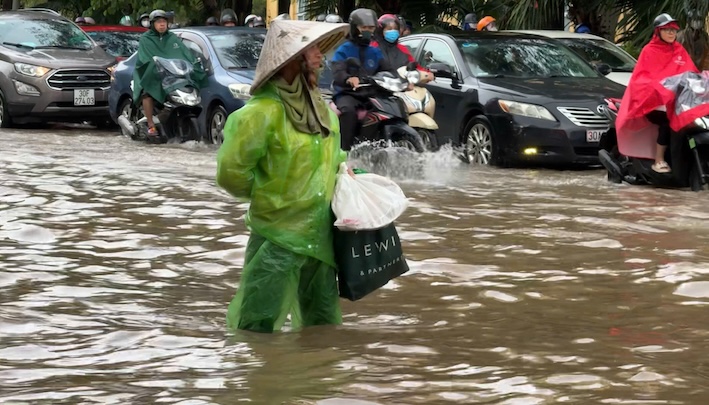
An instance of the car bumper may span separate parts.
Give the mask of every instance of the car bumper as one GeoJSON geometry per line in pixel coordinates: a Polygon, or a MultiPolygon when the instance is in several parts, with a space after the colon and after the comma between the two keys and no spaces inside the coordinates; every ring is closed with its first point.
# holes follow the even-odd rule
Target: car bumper
{"type": "Polygon", "coordinates": [[[70,122],[109,118],[108,105],[108,89],[94,89],[94,104],[76,106],[74,102],[74,90],[67,89],[57,90],[48,87],[43,79],[38,79],[19,77],[11,77],[1,85],[5,91],[7,108],[10,115],[14,121],[19,122],[58,120],[70,122]],[[19,94],[17,86],[17,81],[29,85],[39,90],[40,96],[19,94]]]}
{"type": "Polygon", "coordinates": [[[588,130],[569,123],[568,124],[552,121],[515,116],[511,120],[509,115],[500,115],[491,119],[495,132],[499,137],[503,146],[502,153],[510,160],[515,161],[560,164],[566,163],[589,164],[598,164],[599,142],[588,142],[586,136],[588,130]]]}

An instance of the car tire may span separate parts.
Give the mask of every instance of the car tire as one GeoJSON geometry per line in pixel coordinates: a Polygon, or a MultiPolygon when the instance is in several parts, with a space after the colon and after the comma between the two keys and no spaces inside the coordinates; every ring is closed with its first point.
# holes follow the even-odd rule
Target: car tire
{"type": "Polygon", "coordinates": [[[204,142],[219,145],[223,144],[224,138],[223,131],[228,115],[226,110],[220,103],[210,109],[207,122],[207,133],[204,138],[204,142]]]}
{"type": "Polygon", "coordinates": [[[500,153],[495,142],[491,124],[487,118],[483,115],[477,115],[471,119],[465,127],[461,139],[463,147],[463,157],[465,161],[471,164],[494,165],[500,165],[501,161],[500,153]]]}
{"type": "Polygon", "coordinates": [[[428,151],[438,151],[439,147],[435,132],[426,129],[420,128],[416,128],[417,131],[421,137],[425,148],[428,151]]]}
{"type": "Polygon", "coordinates": [[[12,122],[6,102],[6,99],[1,88],[0,90],[0,128],[9,128],[12,126],[12,122]]]}

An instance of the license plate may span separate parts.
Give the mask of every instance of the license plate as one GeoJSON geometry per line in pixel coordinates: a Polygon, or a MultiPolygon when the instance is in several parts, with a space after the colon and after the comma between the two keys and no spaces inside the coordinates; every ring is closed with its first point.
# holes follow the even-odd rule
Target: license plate
{"type": "Polygon", "coordinates": [[[90,106],[95,105],[95,98],[94,89],[74,89],[74,106],[90,106]]]}
{"type": "Polygon", "coordinates": [[[598,143],[600,140],[601,136],[605,134],[608,131],[604,130],[587,130],[586,134],[586,138],[587,142],[592,143],[598,143]]]}

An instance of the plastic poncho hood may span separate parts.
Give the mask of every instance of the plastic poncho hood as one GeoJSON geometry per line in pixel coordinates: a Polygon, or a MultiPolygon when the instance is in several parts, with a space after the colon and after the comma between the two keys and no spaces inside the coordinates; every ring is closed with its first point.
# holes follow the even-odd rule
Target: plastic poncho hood
{"type": "Polygon", "coordinates": [[[672,43],[668,43],[660,39],[658,29],[649,44],[644,47],[641,53],[623,97],[616,124],[618,147],[621,154],[631,157],[654,159],[655,146],[658,132],[656,126],[647,120],[646,115],[657,108],[667,109],[671,125],[673,121],[672,105],[668,105],[668,90],[663,87],[661,82],[666,78],[686,72],[697,72],[697,69],[684,47],[676,41],[672,43]]]}
{"type": "Polygon", "coordinates": [[[140,37],[137,59],[133,76],[134,84],[133,97],[134,103],[138,104],[142,93],[146,93],[161,104],[165,101],[167,95],[164,89],[153,60],[154,55],[168,59],[181,59],[190,62],[194,67],[192,78],[197,86],[205,77],[204,72],[197,62],[195,57],[178,36],[168,30],[162,34],[158,33],[153,26],[140,37]]]}

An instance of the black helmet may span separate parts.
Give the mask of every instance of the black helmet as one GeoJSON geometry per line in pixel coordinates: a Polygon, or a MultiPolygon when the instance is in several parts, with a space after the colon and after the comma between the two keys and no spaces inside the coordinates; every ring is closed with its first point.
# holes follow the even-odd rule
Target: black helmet
{"type": "Polygon", "coordinates": [[[473,31],[477,29],[478,19],[476,14],[474,13],[469,13],[465,15],[463,23],[463,30],[473,30],[473,31]]]}
{"type": "Polygon", "coordinates": [[[163,10],[158,9],[153,11],[149,14],[149,18],[151,25],[156,21],[154,20],[161,18],[166,20],[167,22],[168,18],[167,13],[163,10]]]}
{"type": "Polygon", "coordinates": [[[326,18],[326,14],[320,14],[315,17],[314,21],[319,22],[325,22],[326,18]]]}
{"type": "Polygon", "coordinates": [[[262,16],[257,16],[252,19],[251,20],[251,27],[256,28],[265,28],[266,26],[266,24],[262,16]]]}
{"type": "Polygon", "coordinates": [[[325,19],[324,22],[329,23],[343,23],[343,22],[342,18],[339,15],[335,14],[328,14],[325,19]]]}
{"type": "Polygon", "coordinates": [[[675,22],[677,21],[673,18],[667,13],[663,13],[656,17],[653,23],[655,29],[666,26],[667,25],[673,22],[677,23],[675,22]]]}
{"type": "Polygon", "coordinates": [[[236,24],[237,22],[237,18],[235,13],[232,9],[226,8],[228,9],[223,10],[221,14],[220,22],[223,26],[226,23],[230,22],[236,24]]]}
{"type": "Polygon", "coordinates": [[[209,26],[215,26],[219,25],[217,20],[213,15],[206,20],[206,25],[209,26]]]}
{"type": "Polygon", "coordinates": [[[377,15],[375,11],[370,9],[360,8],[353,11],[352,12],[349,17],[350,31],[350,37],[354,40],[362,40],[365,44],[370,41],[366,39],[360,39],[361,33],[357,27],[360,26],[370,26],[377,27],[378,24],[377,19],[377,15]]]}

